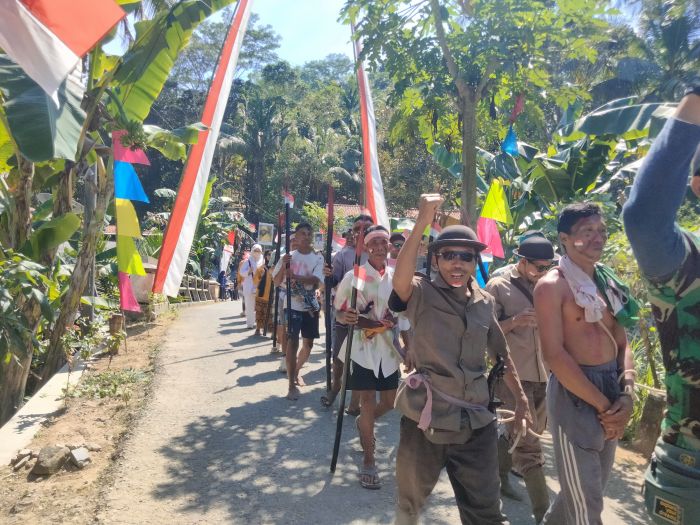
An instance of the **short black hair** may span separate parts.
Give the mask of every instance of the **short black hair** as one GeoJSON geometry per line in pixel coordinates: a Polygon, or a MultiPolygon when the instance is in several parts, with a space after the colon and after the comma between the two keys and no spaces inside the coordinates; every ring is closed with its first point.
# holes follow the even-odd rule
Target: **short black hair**
{"type": "Polygon", "coordinates": [[[578,202],[566,206],[561,212],[558,220],[557,231],[560,233],[564,233],[569,234],[574,226],[579,220],[596,215],[602,216],[601,208],[596,203],[590,202],[578,202]]]}
{"type": "Polygon", "coordinates": [[[295,233],[302,229],[307,229],[309,232],[313,232],[312,226],[308,223],[306,222],[300,222],[295,228],[295,233]]]}
{"type": "Polygon", "coordinates": [[[375,231],[383,231],[387,233],[388,235],[389,231],[384,226],[380,225],[372,225],[365,230],[365,235],[375,231]]]}
{"type": "Polygon", "coordinates": [[[396,232],[390,235],[390,242],[392,242],[392,243],[398,240],[406,242],[405,241],[405,237],[402,233],[396,232]]]}
{"type": "Polygon", "coordinates": [[[364,214],[360,214],[353,220],[353,224],[361,221],[365,221],[374,222],[372,217],[370,215],[364,214]]]}

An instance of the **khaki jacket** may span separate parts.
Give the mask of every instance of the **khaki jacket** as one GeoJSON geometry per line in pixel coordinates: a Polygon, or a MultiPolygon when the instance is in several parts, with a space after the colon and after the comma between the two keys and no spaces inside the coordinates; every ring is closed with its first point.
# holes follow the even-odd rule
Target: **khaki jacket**
{"type": "MultiPolygon", "coordinates": [[[[430,284],[424,276],[414,276],[412,294],[406,305],[405,313],[415,331],[411,351],[416,359],[416,369],[429,377],[431,384],[442,392],[469,403],[487,407],[489,402],[486,354],[493,359],[498,355],[506,357],[509,353],[506,340],[495,316],[495,304],[492,296],[477,286],[472,287],[471,296],[467,297],[468,287],[452,288],[437,274],[430,284]],[[435,287],[439,287],[450,299],[445,298],[435,287]],[[464,311],[463,317],[458,316],[457,311],[464,311]]],[[[460,430],[463,409],[449,403],[433,393],[433,403],[431,428],[454,431],[460,430]]],[[[403,383],[399,388],[395,406],[407,417],[417,422],[426,403],[426,389],[422,386],[414,390],[403,383]]],[[[483,428],[496,418],[489,412],[467,410],[471,429],[483,428]]]]}
{"type": "MultiPolygon", "coordinates": [[[[505,335],[515,367],[521,381],[538,382],[547,382],[547,368],[543,359],[538,331],[536,327],[517,327],[505,335]]],[[[511,282],[511,278],[518,279],[533,293],[534,287],[523,277],[519,273],[515,266],[507,274],[490,279],[485,288],[495,298],[496,308],[496,315],[499,321],[504,321],[528,309],[534,308],[532,304],[522,292],[511,282]]]]}

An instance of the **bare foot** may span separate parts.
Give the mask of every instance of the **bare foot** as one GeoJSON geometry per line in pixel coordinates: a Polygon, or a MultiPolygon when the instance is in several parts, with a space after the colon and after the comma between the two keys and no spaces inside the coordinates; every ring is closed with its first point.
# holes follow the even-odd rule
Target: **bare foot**
{"type": "Polygon", "coordinates": [[[296,380],[295,381],[296,384],[301,387],[306,386],[306,384],[303,379],[302,376],[297,376],[296,380]]]}
{"type": "Polygon", "coordinates": [[[292,387],[288,392],[286,399],[294,401],[298,400],[300,394],[299,390],[295,387],[292,387]]]}

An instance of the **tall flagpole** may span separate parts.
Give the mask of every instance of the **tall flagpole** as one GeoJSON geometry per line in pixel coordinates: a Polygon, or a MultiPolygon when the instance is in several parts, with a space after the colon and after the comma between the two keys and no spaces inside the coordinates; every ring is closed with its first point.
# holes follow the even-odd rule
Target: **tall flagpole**
{"type": "MultiPolygon", "coordinates": [[[[332,382],[332,332],[333,328],[332,323],[332,316],[331,291],[332,277],[328,275],[325,279],[325,324],[326,332],[325,336],[326,340],[326,388],[327,392],[331,392],[332,382]]],[[[325,262],[327,266],[331,266],[331,257],[334,228],[334,196],[332,184],[329,183],[328,189],[327,232],[325,262]]]]}
{"type": "Polygon", "coordinates": [[[362,149],[365,175],[364,190],[363,194],[365,207],[369,210],[374,222],[390,229],[390,225],[379,166],[376,136],[376,125],[373,102],[368,78],[360,57],[362,49],[360,41],[354,39],[354,24],[351,24],[351,30],[353,35],[357,74],[362,134],[362,149]]]}
{"type": "Polygon", "coordinates": [[[252,0],[239,0],[232,21],[227,37],[222,47],[219,61],[215,70],[200,121],[208,128],[199,132],[198,142],[191,147],[168,225],[166,229],[154,281],[153,289],[155,293],[164,293],[169,296],[177,296],[184,273],[199,219],[219,132],[233,80],[239,53],[250,16],[252,0]]]}
{"type": "MultiPolygon", "coordinates": [[[[342,380],[335,436],[330,469],[331,473],[335,473],[339,453],[340,441],[341,438],[347,388],[347,383],[349,379],[351,365],[350,364],[355,325],[349,325],[346,340],[346,344],[344,362],[344,370],[342,380]]],[[[351,293],[350,309],[355,310],[357,305],[357,295],[359,279],[361,257],[364,244],[364,232],[362,229],[355,245],[355,257],[353,270],[355,277],[351,293]]]]}

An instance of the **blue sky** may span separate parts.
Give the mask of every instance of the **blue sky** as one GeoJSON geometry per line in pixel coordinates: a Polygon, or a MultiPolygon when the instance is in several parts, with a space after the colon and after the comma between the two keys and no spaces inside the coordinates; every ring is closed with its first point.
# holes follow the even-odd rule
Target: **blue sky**
{"type": "Polygon", "coordinates": [[[301,65],[307,61],[320,59],[332,53],[343,53],[352,59],[352,47],[350,43],[350,26],[338,24],[337,19],[345,0],[253,0],[252,10],[260,16],[260,23],[270,25],[282,37],[278,51],[279,56],[293,65],[301,65]]]}

